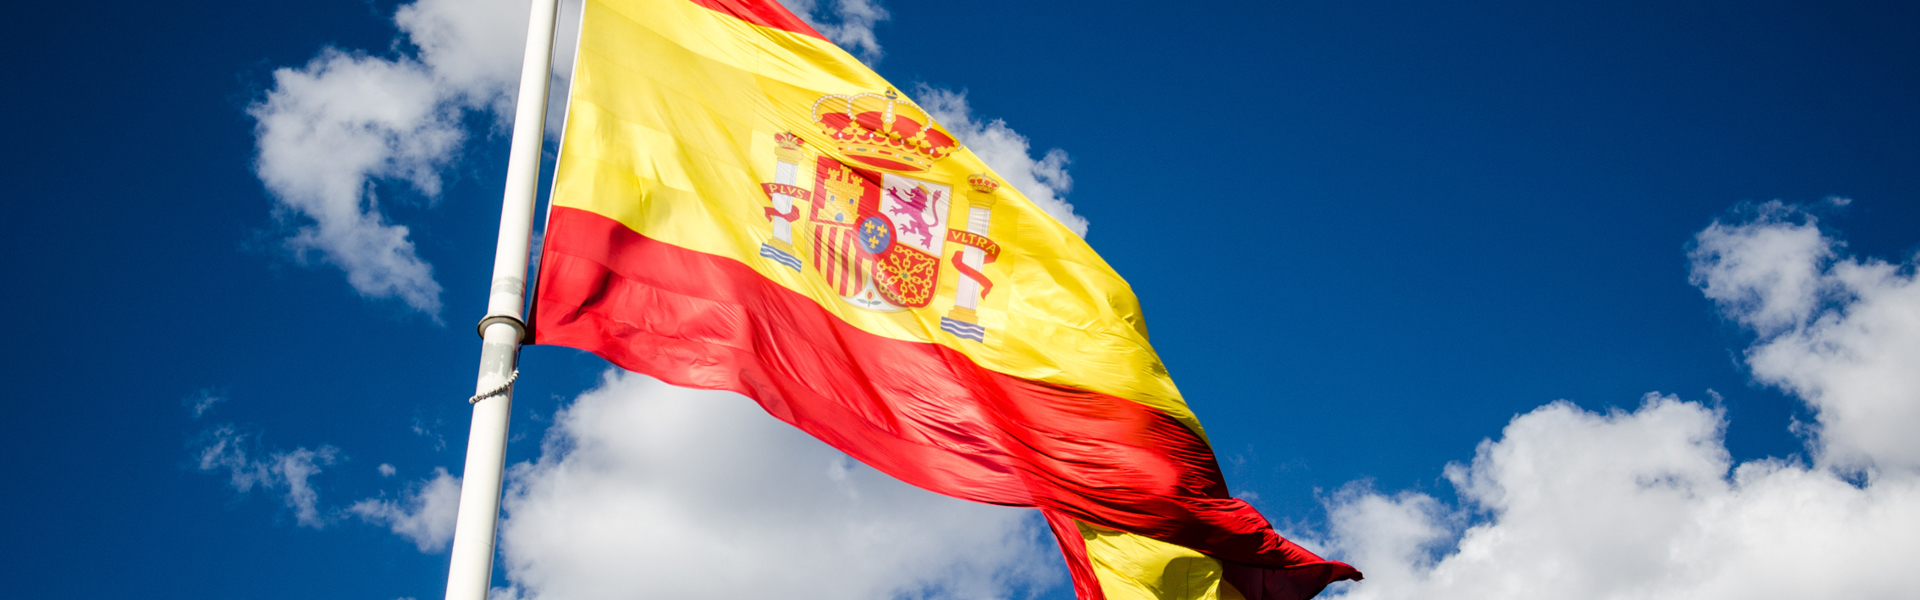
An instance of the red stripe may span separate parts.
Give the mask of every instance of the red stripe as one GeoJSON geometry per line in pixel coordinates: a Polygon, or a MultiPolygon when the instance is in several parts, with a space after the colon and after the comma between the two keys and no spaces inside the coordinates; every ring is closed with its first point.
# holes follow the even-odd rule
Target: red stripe
{"type": "Polygon", "coordinates": [[[739,19],[752,24],[811,36],[824,40],[828,39],[777,2],[772,0],[690,0],[695,4],[739,19]]]}
{"type": "Polygon", "coordinates": [[[1234,587],[1247,600],[1305,600],[1315,596],[1332,582],[1343,580],[1362,580],[1360,573],[1344,563],[1329,561],[1278,569],[1258,567],[1223,561],[1223,580],[1234,587]]]}
{"type": "Polygon", "coordinates": [[[1085,541],[1072,518],[1060,512],[1042,509],[1042,513],[1060,547],[1076,590],[1076,600],[1106,600],[1105,595],[1099,584],[1088,555],[1085,541]]]}
{"type": "Polygon", "coordinates": [[[1197,434],[1163,412],[1122,398],[1014,377],[983,368],[950,347],[878,336],[848,325],[811,299],[768,280],[743,263],[649,239],[602,215],[556,206],[544,247],[538,285],[537,342],[590,350],[617,365],[682,386],[735,391],[757,400],[768,412],[883,472],[932,491],[979,502],[1052,509],[1092,524],[1148,536],[1233,561],[1273,567],[1331,564],[1281,538],[1252,506],[1230,497],[1211,450],[1197,434]]]}
{"type": "Polygon", "coordinates": [[[834,247],[839,253],[841,288],[844,296],[853,296],[862,292],[865,286],[864,272],[860,270],[861,266],[857,258],[860,254],[854,232],[850,229],[843,231],[840,235],[840,242],[834,247]]]}
{"type": "Polygon", "coordinates": [[[813,236],[814,241],[813,264],[817,269],[821,269],[823,264],[823,255],[821,251],[823,242],[823,237],[816,232],[813,236]]]}
{"type": "Polygon", "coordinates": [[[838,255],[834,250],[838,241],[835,238],[837,234],[828,230],[823,236],[826,245],[821,249],[823,253],[818,259],[824,263],[820,266],[819,271],[828,282],[834,284],[841,294],[845,296],[844,285],[839,282],[842,277],[842,266],[838,255]]]}
{"type": "Polygon", "coordinates": [[[832,238],[828,251],[832,253],[832,272],[829,278],[842,296],[850,296],[859,292],[858,286],[853,285],[852,268],[846,250],[850,242],[850,231],[840,228],[832,228],[831,232],[832,238]]]}

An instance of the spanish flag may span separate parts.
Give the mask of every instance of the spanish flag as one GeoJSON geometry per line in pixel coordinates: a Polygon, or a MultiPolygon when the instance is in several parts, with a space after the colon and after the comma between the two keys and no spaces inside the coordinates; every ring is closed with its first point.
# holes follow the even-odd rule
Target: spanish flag
{"type": "Polygon", "coordinates": [[[983,162],[897,89],[772,0],[587,0],[540,265],[533,325],[534,342],[589,350],[622,367],[682,386],[735,391],[752,398],[774,415],[883,472],[928,490],[977,502],[1039,508],[1056,534],[1081,599],[1299,599],[1314,596],[1330,582],[1361,577],[1347,564],[1325,560],[1278,535],[1253,507],[1230,496],[1205,433],[1153,351],[1135,297],[1126,283],[1083,241],[998,178],[983,162]]]}

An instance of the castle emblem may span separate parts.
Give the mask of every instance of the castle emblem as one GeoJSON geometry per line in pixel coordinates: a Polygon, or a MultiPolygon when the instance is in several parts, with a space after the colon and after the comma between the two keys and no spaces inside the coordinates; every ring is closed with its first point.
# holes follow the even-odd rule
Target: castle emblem
{"type": "Polygon", "coordinates": [[[813,119],[835,152],[809,153],[802,138],[788,131],[775,135],[775,182],[761,184],[771,204],[763,209],[774,230],[761,248],[760,256],[786,268],[817,275],[846,302],[863,309],[888,312],[929,307],[935,300],[943,270],[950,269],[960,277],[953,309],[942,318],[941,329],[961,338],[984,342],[987,330],[978,323],[977,306],[993,287],[980,268],[998,258],[999,247],[987,237],[997,183],[983,173],[969,177],[966,186],[974,193],[961,197],[952,183],[933,180],[926,173],[935,163],[959,150],[959,145],[920,108],[891,90],[885,92],[822,96],[813,104],[813,119]]]}

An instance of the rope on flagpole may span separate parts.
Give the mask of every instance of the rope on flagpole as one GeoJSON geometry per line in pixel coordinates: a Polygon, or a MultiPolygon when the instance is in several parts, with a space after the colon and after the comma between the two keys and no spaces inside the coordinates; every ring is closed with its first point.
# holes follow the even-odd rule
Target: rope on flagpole
{"type": "Polygon", "coordinates": [[[510,373],[505,382],[495,388],[473,396],[469,400],[469,404],[474,404],[484,399],[504,394],[512,388],[518,376],[517,368],[510,373]]]}

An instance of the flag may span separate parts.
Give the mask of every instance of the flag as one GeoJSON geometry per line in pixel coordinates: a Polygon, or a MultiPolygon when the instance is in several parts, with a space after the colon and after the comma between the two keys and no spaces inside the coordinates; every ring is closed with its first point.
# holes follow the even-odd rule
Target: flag
{"type": "Polygon", "coordinates": [[[924,489],[976,502],[1040,508],[1059,541],[1081,598],[1310,598],[1332,581],[1360,578],[1357,570],[1319,557],[1278,535],[1253,507],[1230,496],[1204,431],[1150,346],[1137,301],[1125,281],[1082,240],[1010,187],[911,99],[772,0],[587,0],[541,256],[532,328],[534,342],[587,349],[622,367],[686,387],[729,390],[751,397],[772,414],[873,467],[924,489]]]}

